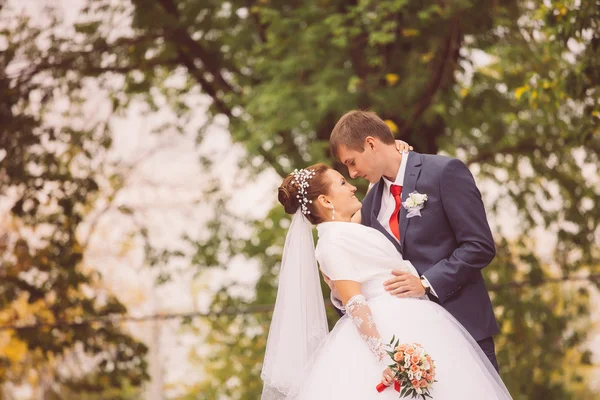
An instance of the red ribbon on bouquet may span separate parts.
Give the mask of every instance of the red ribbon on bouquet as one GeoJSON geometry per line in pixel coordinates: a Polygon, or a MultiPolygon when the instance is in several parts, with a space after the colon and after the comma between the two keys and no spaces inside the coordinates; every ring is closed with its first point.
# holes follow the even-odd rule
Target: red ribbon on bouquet
{"type": "MultiPolygon", "coordinates": [[[[388,387],[385,384],[381,383],[377,385],[376,390],[380,393],[388,387]]],[[[394,389],[398,392],[400,392],[401,386],[399,381],[395,380],[394,383],[394,389]]]]}

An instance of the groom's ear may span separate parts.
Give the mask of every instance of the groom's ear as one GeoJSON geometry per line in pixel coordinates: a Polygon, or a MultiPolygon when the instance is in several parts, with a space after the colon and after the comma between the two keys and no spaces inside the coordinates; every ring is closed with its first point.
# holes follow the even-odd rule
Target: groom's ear
{"type": "Polygon", "coordinates": [[[374,150],[377,144],[376,140],[375,138],[371,136],[367,136],[365,139],[364,146],[364,150],[369,149],[374,150]]]}

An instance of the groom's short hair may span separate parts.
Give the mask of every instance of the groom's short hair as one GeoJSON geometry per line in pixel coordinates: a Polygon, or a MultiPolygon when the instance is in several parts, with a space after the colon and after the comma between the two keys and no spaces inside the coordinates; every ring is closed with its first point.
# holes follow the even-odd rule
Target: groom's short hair
{"type": "Polygon", "coordinates": [[[377,138],[386,144],[394,144],[394,137],[388,125],[374,112],[358,110],[354,110],[348,112],[342,116],[336,124],[330,136],[330,150],[331,154],[334,158],[339,160],[338,151],[342,145],[348,148],[356,151],[363,152],[364,148],[365,139],[369,136],[377,138]]]}

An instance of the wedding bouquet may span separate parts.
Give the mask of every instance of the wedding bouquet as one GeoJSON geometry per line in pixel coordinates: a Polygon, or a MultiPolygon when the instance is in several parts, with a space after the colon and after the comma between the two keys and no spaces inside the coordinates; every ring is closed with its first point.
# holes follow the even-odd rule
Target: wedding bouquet
{"type": "MultiPolygon", "coordinates": [[[[406,397],[411,396],[411,398],[420,397],[424,400],[429,397],[432,398],[429,393],[431,387],[435,380],[435,363],[420,344],[415,343],[407,344],[400,344],[395,335],[387,346],[391,350],[385,350],[394,362],[388,367],[394,372],[394,386],[396,390],[400,392],[400,397],[406,397]]],[[[387,387],[381,382],[376,388],[380,392],[387,387]]]]}

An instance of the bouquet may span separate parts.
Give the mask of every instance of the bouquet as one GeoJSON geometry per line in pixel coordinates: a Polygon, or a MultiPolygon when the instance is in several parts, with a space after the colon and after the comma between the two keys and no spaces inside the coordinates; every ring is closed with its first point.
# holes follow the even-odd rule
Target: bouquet
{"type": "MultiPolygon", "coordinates": [[[[400,344],[395,335],[387,346],[391,350],[385,350],[394,362],[388,367],[394,372],[394,386],[396,390],[400,392],[400,397],[406,397],[411,396],[411,398],[420,397],[424,400],[429,397],[432,398],[429,393],[431,387],[435,380],[435,363],[430,356],[421,345],[416,343],[406,344],[400,344]]],[[[380,392],[387,387],[381,382],[376,388],[380,392]]]]}

